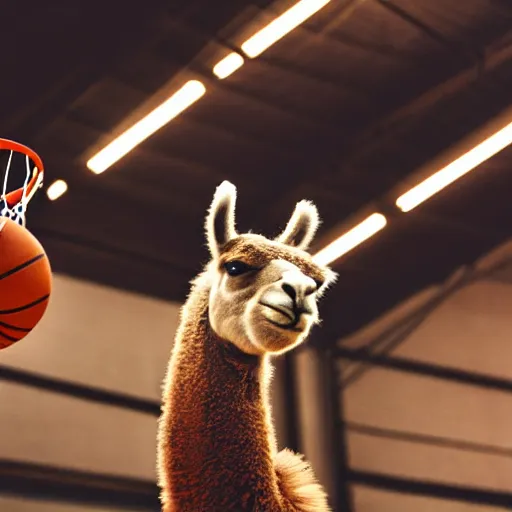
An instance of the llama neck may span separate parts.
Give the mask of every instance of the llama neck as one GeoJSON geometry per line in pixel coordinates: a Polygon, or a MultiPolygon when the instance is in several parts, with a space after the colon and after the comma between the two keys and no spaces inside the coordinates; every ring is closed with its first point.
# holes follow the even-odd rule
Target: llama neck
{"type": "Polygon", "coordinates": [[[161,442],[163,446],[163,485],[177,510],[251,510],[263,501],[273,509],[278,505],[268,502],[278,495],[276,478],[272,463],[273,431],[270,424],[267,400],[268,361],[262,358],[243,354],[230,343],[220,339],[213,333],[208,321],[208,290],[195,290],[187,303],[169,367],[161,428],[161,442]]]}

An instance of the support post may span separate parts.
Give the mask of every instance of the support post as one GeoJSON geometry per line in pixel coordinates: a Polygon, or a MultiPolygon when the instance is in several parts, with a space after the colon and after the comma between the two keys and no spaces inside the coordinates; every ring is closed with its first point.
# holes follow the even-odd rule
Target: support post
{"type": "Polygon", "coordinates": [[[334,356],[329,350],[318,347],[309,347],[296,353],[296,380],[298,411],[300,426],[300,449],[312,465],[316,475],[329,494],[329,500],[335,512],[353,512],[348,483],[348,456],[346,446],[344,424],[342,416],[342,398],[340,394],[338,372],[334,356]]]}

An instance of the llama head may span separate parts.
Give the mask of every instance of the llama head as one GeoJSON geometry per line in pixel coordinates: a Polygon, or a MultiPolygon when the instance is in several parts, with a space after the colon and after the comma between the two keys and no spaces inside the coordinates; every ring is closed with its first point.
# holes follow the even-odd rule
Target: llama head
{"type": "Polygon", "coordinates": [[[208,311],[210,326],[219,337],[232,343],[245,353],[257,355],[283,352],[301,343],[307,336],[314,324],[319,322],[317,301],[336,275],[328,268],[317,264],[307,250],[320,223],[316,207],[306,200],[298,203],[284,231],[273,240],[252,233],[238,234],[235,227],[235,211],[236,189],[230,182],[223,182],[217,189],[206,220],[207,241],[212,258],[206,272],[210,284],[209,307],[208,311]]]}

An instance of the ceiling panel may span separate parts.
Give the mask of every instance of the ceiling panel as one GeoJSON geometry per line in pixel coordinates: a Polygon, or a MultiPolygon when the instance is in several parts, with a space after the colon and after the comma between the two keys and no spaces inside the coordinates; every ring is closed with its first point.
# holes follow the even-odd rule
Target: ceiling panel
{"type": "MultiPolygon", "coordinates": [[[[324,220],[320,236],[334,236],[341,223],[357,218],[361,208],[383,203],[391,189],[443,150],[511,104],[512,77],[512,12],[507,0],[451,2],[440,0],[333,1],[320,13],[224,81],[215,81],[210,68],[270,16],[293,2],[227,0],[213,10],[207,0],[145,3],[135,2],[126,7],[121,21],[115,3],[51,1],[25,15],[22,0],[2,11],[10,20],[0,34],[0,44],[9,49],[3,62],[9,76],[0,83],[0,133],[34,146],[46,162],[48,182],[61,177],[69,181],[70,193],[52,204],[40,193],[29,213],[29,226],[47,247],[55,270],[139,292],[182,301],[189,281],[207,259],[203,236],[203,218],[216,185],[227,178],[239,186],[239,227],[276,234],[290,215],[295,202],[306,197],[315,201],[324,220]],[[200,101],[103,174],[95,176],[84,165],[91,153],[125,127],[136,109],[144,110],[191,78],[203,79],[209,91],[200,101]]],[[[512,235],[510,201],[512,156],[508,150],[410,215],[396,215],[382,233],[334,265],[341,278],[325,300],[324,336],[332,340],[357,328],[422,287],[440,279],[512,235]]]]}

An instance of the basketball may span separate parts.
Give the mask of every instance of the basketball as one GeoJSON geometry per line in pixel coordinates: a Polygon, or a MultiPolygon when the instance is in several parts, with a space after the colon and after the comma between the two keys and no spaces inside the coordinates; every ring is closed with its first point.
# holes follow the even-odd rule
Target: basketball
{"type": "Polygon", "coordinates": [[[50,263],[44,250],[40,243],[26,228],[7,218],[0,217],[0,349],[8,347],[25,337],[37,324],[42,317],[47,307],[51,291],[52,280],[50,263]]]}

